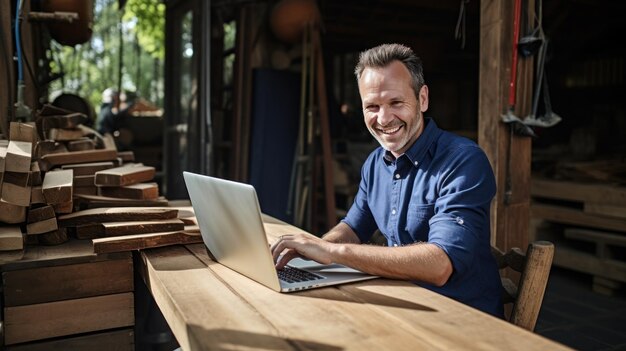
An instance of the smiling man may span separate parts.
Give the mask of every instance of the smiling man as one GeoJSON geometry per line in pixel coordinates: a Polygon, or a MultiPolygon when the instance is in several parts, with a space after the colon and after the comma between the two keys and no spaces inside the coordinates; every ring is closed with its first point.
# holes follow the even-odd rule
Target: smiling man
{"type": "Polygon", "coordinates": [[[474,142],[439,129],[434,120],[423,116],[428,107],[429,90],[424,81],[421,60],[407,47],[397,44],[385,44],[363,52],[355,69],[362,102],[365,125],[381,146],[369,155],[362,168],[359,189],[354,202],[344,219],[321,238],[306,234],[285,235],[271,246],[277,268],[281,269],[294,257],[303,256],[321,263],[340,263],[371,274],[394,279],[410,280],[422,286],[499,317],[503,316],[500,279],[495,261],[490,252],[489,207],[496,190],[493,172],[485,154],[474,142]],[[387,238],[388,246],[361,245],[368,242],[377,229],[387,238]]]}

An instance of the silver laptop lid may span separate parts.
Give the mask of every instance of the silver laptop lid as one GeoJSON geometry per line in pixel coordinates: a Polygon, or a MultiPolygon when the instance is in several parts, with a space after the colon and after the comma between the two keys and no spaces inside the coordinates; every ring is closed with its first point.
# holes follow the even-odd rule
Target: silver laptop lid
{"type": "Polygon", "coordinates": [[[254,188],[250,185],[187,172],[183,172],[186,185],[198,223],[204,243],[218,262],[276,291],[281,290],[266,236],[257,197],[254,188]]]}

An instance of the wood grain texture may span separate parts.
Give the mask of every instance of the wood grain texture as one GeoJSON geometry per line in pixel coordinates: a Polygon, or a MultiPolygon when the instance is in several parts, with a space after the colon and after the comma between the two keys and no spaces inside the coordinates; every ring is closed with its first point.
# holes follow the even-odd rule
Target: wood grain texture
{"type": "Polygon", "coordinates": [[[37,136],[36,129],[34,123],[10,122],[10,135],[9,139],[15,141],[20,141],[27,142],[31,143],[31,148],[37,141],[37,136]]]}
{"type": "Polygon", "coordinates": [[[135,207],[119,207],[115,208],[106,208],[90,209],[76,212],[58,217],[59,226],[64,227],[76,226],[84,224],[93,223],[124,221],[141,221],[154,220],[173,219],[177,218],[178,210],[169,208],[135,207]]]}
{"type": "Polygon", "coordinates": [[[21,231],[19,226],[0,226],[0,251],[22,250],[24,246],[23,241],[24,243],[23,235],[21,231]]]}
{"type": "Polygon", "coordinates": [[[108,238],[104,238],[92,239],[94,253],[103,253],[120,252],[137,250],[160,247],[173,245],[202,243],[202,238],[199,230],[197,226],[185,226],[185,230],[161,233],[152,233],[135,235],[119,236],[108,238]]]}
{"type": "Polygon", "coordinates": [[[31,187],[27,185],[17,185],[7,180],[8,176],[10,176],[11,172],[4,172],[4,179],[2,185],[2,189],[1,200],[7,203],[19,206],[26,207],[30,205],[31,193],[31,187]]]}
{"type": "Polygon", "coordinates": [[[26,207],[12,204],[5,202],[0,201],[0,222],[11,224],[16,224],[24,222],[26,219],[26,207]]]}
{"type": "Polygon", "coordinates": [[[166,220],[141,221],[121,222],[109,222],[89,224],[76,227],[76,237],[79,239],[89,239],[130,235],[134,235],[150,233],[168,232],[175,231],[180,231],[184,230],[184,223],[178,219],[170,219],[166,220]]]}
{"type": "Polygon", "coordinates": [[[77,170],[75,168],[74,170],[74,177],[73,182],[74,186],[80,187],[91,186],[95,186],[95,176],[94,174],[90,175],[78,175],[76,174],[77,170]]]}
{"type": "Polygon", "coordinates": [[[131,326],[134,324],[134,314],[133,293],[125,293],[53,302],[24,306],[4,307],[5,344],[9,345],[24,342],[74,334],[131,326]],[[42,311],[47,311],[43,316],[42,311]]]}
{"type": "Polygon", "coordinates": [[[163,197],[159,197],[156,199],[133,199],[117,198],[94,195],[75,194],[75,197],[80,208],[93,209],[98,208],[121,207],[159,207],[168,206],[168,200],[163,197]]]}
{"type": "Polygon", "coordinates": [[[28,142],[20,141],[10,141],[8,145],[5,160],[5,166],[4,170],[7,172],[15,172],[26,173],[30,171],[30,167],[32,155],[32,143],[28,142]]]}
{"type": "Polygon", "coordinates": [[[17,345],[10,346],[5,349],[8,351],[57,351],[78,350],[101,351],[135,351],[134,337],[135,336],[133,328],[128,328],[124,329],[105,332],[90,333],[90,334],[73,337],[69,337],[55,340],[17,345]]]}
{"type": "Polygon", "coordinates": [[[69,169],[70,170],[60,170],[48,172],[45,175],[42,186],[43,196],[48,204],[57,204],[71,202],[73,198],[73,170],[69,169]]]}
{"type": "Polygon", "coordinates": [[[159,189],[157,183],[140,183],[131,185],[119,187],[100,187],[100,195],[109,197],[120,198],[125,198],[142,200],[149,199],[155,199],[159,197],[159,189]]]}
{"type": "Polygon", "coordinates": [[[36,222],[30,223],[26,225],[26,235],[33,235],[42,234],[58,230],[58,226],[57,222],[56,217],[46,219],[36,222]]]}
{"type": "Polygon", "coordinates": [[[592,227],[600,229],[619,231],[626,232],[626,219],[600,216],[586,213],[581,210],[559,206],[539,204],[535,202],[532,206],[532,216],[534,217],[556,222],[587,227],[592,227]]]}
{"type": "Polygon", "coordinates": [[[124,166],[101,171],[96,172],[95,184],[98,186],[124,186],[149,181],[153,179],[155,174],[155,168],[147,166],[133,166],[124,166]]]}
{"type": "Polygon", "coordinates": [[[60,166],[68,164],[83,163],[106,161],[112,161],[117,159],[117,151],[108,149],[97,149],[95,150],[91,150],[71,152],[65,152],[46,154],[40,158],[40,166],[43,171],[47,171],[56,166],[60,166]]]}
{"type": "Polygon", "coordinates": [[[133,265],[132,258],[127,258],[49,267],[34,268],[4,272],[2,274],[4,285],[4,300],[5,306],[18,306],[81,298],[119,293],[130,292],[134,290],[133,281],[133,265]]]}
{"type": "Polygon", "coordinates": [[[70,169],[74,170],[74,176],[82,176],[95,175],[96,172],[103,170],[109,169],[115,167],[113,162],[109,161],[105,161],[103,162],[95,162],[75,164],[69,164],[61,166],[62,169],[70,169]]]}
{"type": "Polygon", "coordinates": [[[78,140],[84,137],[82,129],[76,128],[50,128],[48,131],[48,139],[65,142],[78,140]]]}
{"type": "Polygon", "coordinates": [[[598,183],[584,183],[567,181],[553,180],[538,178],[533,178],[531,192],[532,196],[583,202],[599,203],[605,205],[609,205],[626,207],[626,187],[621,187],[598,183]]]}
{"type": "Polygon", "coordinates": [[[79,140],[74,140],[67,143],[67,145],[68,151],[72,152],[77,151],[94,150],[96,145],[94,141],[91,139],[87,138],[83,138],[79,140]]]}

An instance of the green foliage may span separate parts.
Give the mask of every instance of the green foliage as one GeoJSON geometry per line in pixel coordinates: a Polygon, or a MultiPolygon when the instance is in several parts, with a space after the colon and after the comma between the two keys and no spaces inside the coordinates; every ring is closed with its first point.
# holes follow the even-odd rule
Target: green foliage
{"type": "Polygon", "coordinates": [[[51,49],[47,54],[50,60],[50,72],[63,73],[63,78],[52,82],[48,88],[51,99],[63,92],[76,94],[88,100],[98,110],[102,97],[102,92],[108,88],[118,89],[120,82],[122,90],[135,91],[140,96],[159,106],[163,106],[163,74],[165,6],[157,0],[129,0],[124,10],[118,9],[118,0],[94,0],[94,11],[93,35],[89,42],[73,47],[62,46],[53,41],[51,49]],[[122,64],[120,73],[120,51],[122,55],[122,64]]]}
{"type": "Polygon", "coordinates": [[[139,43],[144,50],[152,55],[156,58],[160,59],[164,58],[165,22],[165,5],[159,0],[129,0],[126,5],[123,19],[130,22],[136,21],[136,25],[130,29],[137,34],[139,43]]]}

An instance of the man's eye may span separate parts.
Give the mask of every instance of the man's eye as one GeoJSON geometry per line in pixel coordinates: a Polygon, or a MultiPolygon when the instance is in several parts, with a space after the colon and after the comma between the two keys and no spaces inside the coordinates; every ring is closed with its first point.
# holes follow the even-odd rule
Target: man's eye
{"type": "Polygon", "coordinates": [[[378,106],[376,105],[368,105],[367,107],[366,105],[366,110],[372,112],[374,112],[378,110],[378,106]]]}

